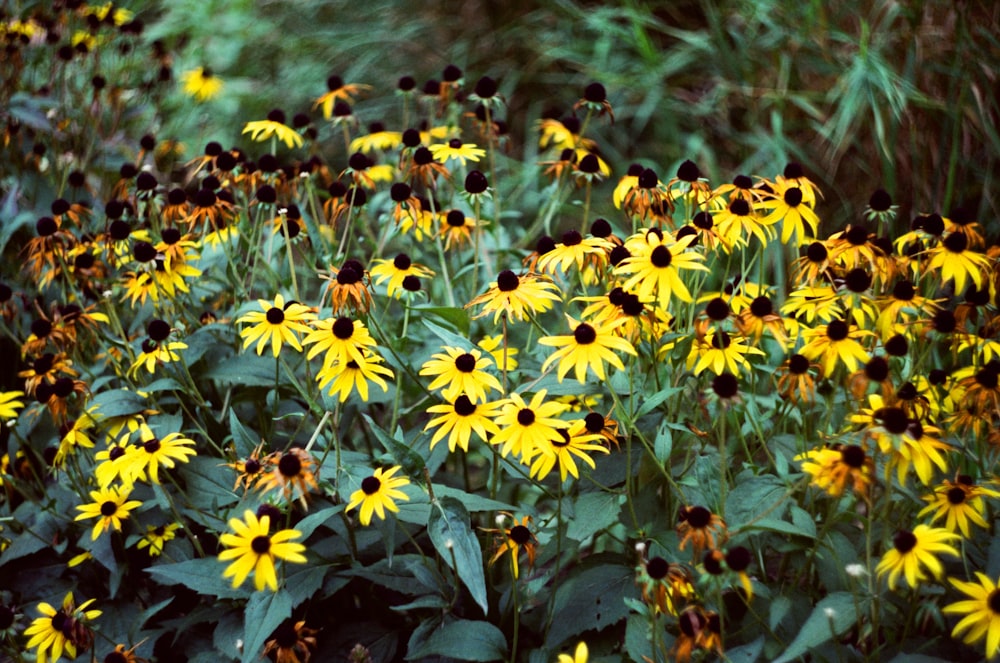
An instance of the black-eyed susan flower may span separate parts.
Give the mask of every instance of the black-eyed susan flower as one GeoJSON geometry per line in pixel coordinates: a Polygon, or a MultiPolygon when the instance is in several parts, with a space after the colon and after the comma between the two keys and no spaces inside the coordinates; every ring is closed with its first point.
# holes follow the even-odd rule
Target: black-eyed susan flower
{"type": "Polygon", "coordinates": [[[636,357],[637,353],[632,343],[614,333],[614,329],[626,321],[622,318],[608,322],[591,324],[577,321],[567,316],[569,323],[573,330],[572,335],[547,336],[539,339],[539,344],[557,348],[545,361],[542,366],[542,372],[557,361],[557,377],[560,382],[570,370],[574,370],[576,379],[583,385],[586,381],[586,375],[588,368],[600,380],[606,380],[605,362],[620,370],[624,370],[624,365],[614,351],[619,351],[636,357]]]}
{"type": "Polygon", "coordinates": [[[956,625],[952,631],[952,637],[961,637],[964,642],[971,645],[985,639],[985,657],[992,660],[1000,651],[1000,580],[994,581],[984,573],[976,571],[977,582],[965,582],[950,577],[949,582],[969,598],[945,606],[942,610],[947,615],[965,615],[956,625]]]}
{"type": "Polygon", "coordinates": [[[96,421],[90,412],[84,412],[77,419],[65,421],[59,428],[61,436],[58,448],[52,466],[61,467],[67,458],[73,454],[80,448],[94,448],[94,443],[89,433],[96,425],[96,421]]]}
{"type": "Polygon", "coordinates": [[[815,199],[810,201],[807,189],[801,188],[795,180],[778,180],[773,185],[773,196],[759,203],[760,208],[770,211],[760,222],[766,225],[782,222],[781,242],[787,244],[794,236],[799,245],[815,237],[818,229],[819,219],[812,207],[815,203],[815,199]]]}
{"type": "Polygon", "coordinates": [[[285,113],[279,109],[275,109],[269,112],[266,119],[248,122],[241,133],[245,134],[249,133],[251,139],[255,142],[265,141],[273,137],[283,142],[289,149],[303,146],[303,136],[285,123],[286,119],[285,113]]]}
{"type": "Polygon", "coordinates": [[[75,606],[73,594],[69,592],[58,610],[46,602],[39,603],[37,609],[41,616],[34,619],[31,625],[25,630],[24,635],[30,637],[24,649],[36,649],[38,663],[44,663],[48,660],[55,663],[65,654],[70,658],[75,658],[78,654],[89,650],[93,642],[93,634],[88,623],[99,617],[103,611],[88,608],[96,599],[85,600],[80,606],[75,606]]]}
{"type": "Polygon", "coordinates": [[[362,525],[366,526],[370,524],[373,514],[384,520],[386,516],[386,510],[396,513],[400,510],[394,501],[399,500],[409,500],[408,496],[399,489],[409,484],[409,479],[403,476],[394,476],[402,467],[394,466],[386,470],[380,468],[376,469],[372,475],[363,479],[359,489],[353,492],[344,511],[350,511],[360,506],[359,518],[362,525]]]}
{"type": "Polygon", "coordinates": [[[680,276],[682,271],[709,271],[702,263],[705,257],[696,252],[687,250],[694,239],[693,235],[675,241],[671,236],[656,229],[651,229],[634,234],[624,244],[630,255],[615,267],[614,273],[624,278],[622,289],[635,293],[641,300],[654,296],[661,308],[668,309],[671,298],[675,297],[685,302],[692,302],[692,296],[680,276]]]}
{"type": "Polygon", "coordinates": [[[522,463],[529,465],[537,453],[543,453],[547,448],[545,442],[554,442],[563,440],[559,429],[566,428],[570,424],[557,416],[569,409],[568,405],[553,401],[545,402],[547,392],[543,389],[536,393],[527,404],[519,394],[512,394],[507,401],[503,403],[501,411],[494,421],[502,429],[489,440],[492,445],[502,445],[501,454],[505,457],[512,453],[520,457],[522,463]]]}
{"type": "Polygon", "coordinates": [[[474,317],[479,318],[494,313],[493,322],[497,324],[501,315],[505,314],[510,321],[523,321],[532,315],[548,310],[552,306],[552,302],[560,300],[557,286],[546,276],[529,272],[520,276],[509,270],[504,270],[498,275],[497,280],[491,283],[486,292],[476,297],[467,304],[466,308],[482,305],[482,310],[474,317]]]}
{"type": "Polygon", "coordinates": [[[742,370],[751,370],[751,365],[746,356],[751,355],[763,356],[764,352],[748,345],[745,337],[731,335],[720,329],[709,328],[706,336],[702,338],[697,338],[688,356],[686,366],[697,376],[706,370],[710,370],[717,375],[727,371],[738,376],[742,370]]]}
{"type": "Polygon", "coordinates": [[[952,232],[946,236],[940,245],[928,251],[930,257],[925,268],[929,271],[938,270],[942,284],[952,280],[957,292],[964,292],[968,281],[974,283],[977,288],[983,288],[985,275],[990,266],[991,262],[985,255],[970,249],[968,236],[961,232],[952,232]]]}
{"type": "Polygon", "coordinates": [[[321,108],[324,119],[332,119],[334,112],[334,105],[338,101],[353,105],[355,97],[364,91],[370,89],[369,85],[353,83],[345,83],[339,75],[333,74],[327,78],[327,91],[314,101],[313,109],[321,108]]]}
{"type": "Polygon", "coordinates": [[[261,455],[265,442],[261,442],[251,453],[248,457],[225,465],[233,469],[238,473],[234,486],[234,491],[242,485],[246,491],[251,489],[272,469],[270,466],[271,456],[263,457],[261,455]]]}
{"type": "Polygon", "coordinates": [[[607,264],[608,256],[615,244],[606,239],[597,237],[583,237],[576,229],[562,233],[561,242],[556,243],[554,248],[539,257],[537,264],[537,269],[542,272],[553,274],[558,270],[565,274],[575,265],[578,270],[583,270],[586,265],[595,270],[602,270],[607,264]]]}
{"type": "Polygon", "coordinates": [[[403,281],[408,275],[423,278],[433,277],[434,272],[425,266],[413,262],[407,254],[401,253],[391,260],[385,259],[376,260],[376,265],[370,271],[376,285],[380,285],[387,282],[387,293],[390,297],[394,296],[398,297],[403,288],[403,281]]]}
{"type": "Polygon", "coordinates": [[[763,218],[755,211],[750,200],[740,197],[733,197],[725,207],[717,212],[711,218],[714,224],[715,230],[724,247],[736,247],[749,245],[750,237],[756,237],[762,246],[766,246],[773,236],[770,225],[763,222],[763,218]]]}
{"type": "Polygon", "coordinates": [[[262,311],[251,311],[238,318],[237,323],[253,325],[241,330],[240,335],[244,340],[243,345],[244,349],[257,342],[256,351],[258,355],[262,354],[265,347],[270,342],[274,358],[278,356],[285,342],[297,351],[302,352],[302,347],[295,333],[307,333],[311,331],[307,323],[315,320],[315,315],[309,307],[293,301],[285,302],[283,295],[277,294],[273,303],[262,299],[257,300],[262,311]]]}
{"type": "Polygon", "coordinates": [[[368,132],[351,140],[349,147],[350,152],[361,152],[367,154],[394,149],[402,145],[402,132],[386,130],[384,125],[378,121],[369,125],[368,132]]]}
{"type": "Polygon", "coordinates": [[[276,663],[308,663],[316,649],[317,643],[315,636],[317,630],[305,627],[305,621],[292,622],[291,620],[285,620],[273,633],[271,637],[265,644],[264,651],[261,658],[268,657],[276,663]]]}
{"type": "Polygon", "coordinates": [[[198,452],[191,447],[195,444],[194,440],[185,437],[178,433],[170,433],[162,438],[157,438],[146,424],[141,424],[140,429],[140,442],[127,448],[126,453],[113,462],[120,464],[120,475],[128,483],[148,480],[155,484],[160,483],[159,471],[161,467],[167,469],[173,468],[177,462],[186,463],[198,452]]]}
{"type": "Polygon", "coordinates": [[[311,453],[299,447],[293,447],[284,452],[278,451],[272,453],[266,459],[266,467],[271,469],[260,482],[259,486],[260,492],[267,492],[276,488],[286,500],[298,498],[304,505],[306,496],[310,491],[317,488],[316,473],[317,469],[316,462],[311,453]]]}
{"type": "Polygon", "coordinates": [[[489,391],[502,391],[502,387],[496,377],[485,371],[493,366],[490,356],[485,356],[478,348],[467,352],[460,348],[443,346],[444,353],[437,353],[421,367],[419,374],[423,376],[435,376],[428,386],[429,390],[441,390],[442,396],[449,401],[455,401],[459,395],[464,394],[473,402],[486,402],[489,391]]]}
{"type": "Polygon", "coordinates": [[[143,643],[139,643],[128,649],[125,644],[117,644],[114,650],[108,653],[103,660],[106,663],[149,663],[147,659],[137,656],[135,650],[143,643]]]}
{"type": "Polygon", "coordinates": [[[18,399],[26,394],[21,391],[9,391],[0,393],[0,418],[7,420],[13,419],[17,417],[18,410],[24,407],[24,403],[18,399]]]}
{"type": "Polygon", "coordinates": [[[860,339],[875,336],[872,332],[858,328],[852,329],[848,322],[838,319],[832,321],[824,327],[803,330],[802,335],[808,342],[799,350],[800,354],[810,360],[819,360],[823,375],[827,377],[831,376],[838,365],[843,365],[850,373],[869,360],[869,355],[861,344],[860,339]]]}
{"type": "Polygon", "coordinates": [[[430,145],[429,149],[435,160],[444,164],[451,160],[457,161],[464,167],[467,161],[477,162],[486,155],[486,151],[471,143],[464,143],[459,139],[455,138],[446,143],[430,145]]]}
{"type": "Polygon", "coordinates": [[[193,69],[183,72],[180,77],[184,92],[195,99],[198,103],[208,101],[217,96],[222,91],[224,84],[222,79],[215,75],[210,68],[200,66],[193,69]]]}
{"type": "Polygon", "coordinates": [[[472,235],[479,222],[472,217],[466,215],[462,210],[453,209],[444,214],[439,214],[438,218],[443,221],[440,226],[439,235],[443,237],[445,242],[444,247],[445,251],[472,243],[472,235]]]}
{"type": "Polygon", "coordinates": [[[887,575],[889,590],[895,590],[901,575],[912,589],[928,578],[925,569],[929,571],[935,580],[940,580],[943,574],[943,567],[937,555],[948,555],[958,558],[959,552],[948,543],[961,537],[942,528],[934,528],[920,524],[912,530],[899,530],[893,537],[893,547],[886,551],[876,568],[879,578],[887,575]]]}
{"type": "Polygon", "coordinates": [[[488,441],[490,436],[500,432],[493,420],[502,402],[484,402],[476,404],[463,392],[453,402],[431,406],[427,409],[427,413],[440,415],[428,422],[424,429],[426,431],[437,428],[430,442],[431,449],[447,435],[449,451],[453,453],[458,446],[464,451],[468,451],[468,446],[474,432],[484,442],[488,441]]]}
{"type": "Polygon", "coordinates": [[[873,480],[874,468],[873,460],[862,446],[840,444],[833,447],[825,447],[808,451],[795,457],[795,461],[802,461],[802,470],[811,477],[811,485],[819,488],[834,496],[841,496],[845,488],[849,486],[859,495],[867,495],[867,491],[873,480]]]}
{"type": "Polygon", "coordinates": [[[686,608],[678,617],[679,634],[670,652],[675,663],[690,663],[694,650],[714,651],[721,659],[722,655],[721,619],[717,612],[703,610],[702,606],[694,605],[686,608]]]}
{"type": "Polygon", "coordinates": [[[369,382],[377,385],[384,392],[388,392],[388,385],[383,378],[394,379],[394,374],[391,369],[383,365],[384,359],[377,354],[365,352],[362,362],[352,358],[345,362],[334,362],[330,364],[325,364],[317,374],[317,381],[320,389],[325,389],[329,385],[329,396],[337,395],[341,403],[345,402],[352,393],[357,393],[363,401],[367,402],[369,398],[369,382]]]}
{"type": "MultiPolygon", "coordinates": [[[[664,614],[677,615],[680,605],[695,596],[692,574],[684,565],[669,562],[658,555],[647,560],[643,555],[636,569],[636,582],[639,586],[643,599],[654,611],[664,614]]],[[[636,547],[644,553],[645,545],[641,544],[636,547]]]]}
{"type": "Polygon", "coordinates": [[[121,531],[121,523],[123,519],[128,518],[132,510],[142,505],[140,500],[128,500],[132,489],[132,485],[124,485],[105,488],[89,492],[93,503],[77,506],[77,510],[81,512],[74,520],[83,520],[93,518],[98,518],[98,522],[94,526],[91,539],[96,540],[102,533],[112,528],[116,531],[121,531]]]}
{"type": "Polygon", "coordinates": [[[158,365],[179,361],[181,356],[177,354],[178,350],[187,349],[187,344],[179,341],[166,341],[158,342],[148,338],[140,344],[140,352],[128,370],[128,376],[135,378],[140,369],[144,368],[149,374],[153,374],[158,365]]]}
{"type": "Polygon", "coordinates": [[[365,362],[365,353],[373,353],[378,345],[363,322],[344,316],[317,321],[313,324],[314,328],[303,340],[303,345],[312,345],[307,355],[307,359],[311,359],[319,354],[324,353],[323,365],[346,364],[352,360],[359,363],[365,362]]]}
{"type": "Polygon", "coordinates": [[[270,515],[263,515],[259,518],[250,510],[245,510],[243,519],[235,518],[229,519],[229,526],[235,533],[225,532],[220,537],[220,543],[227,548],[219,554],[218,559],[223,562],[233,560],[223,573],[224,578],[233,578],[233,588],[240,587],[252,570],[256,590],[261,591],[266,587],[276,592],[279,587],[274,565],[277,559],[295,563],[303,563],[307,561],[303,554],[305,546],[292,540],[301,537],[299,530],[287,529],[270,534],[270,515]]]}
{"type": "Polygon", "coordinates": [[[609,453],[607,446],[598,442],[604,440],[600,434],[590,432],[583,420],[575,420],[566,428],[557,429],[560,437],[558,441],[540,441],[541,453],[536,455],[530,469],[532,477],[542,480],[546,478],[555,466],[559,466],[560,481],[565,482],[569,474],[579,479],[579,473],[575,457],[594,469],[596,465],[588,452],[609,453]]]}
{"type": "Polygon", "coordinates": [[[705,507],[701,506],[682,506],[679,512],[679,518],[676,530],[681,539],[678,550],[683,551],[689,542],[692,546],[693,560],[699,560],[706,548],[718,548],[727,536],[725,522],[718,516],[705,507]]]}
{"type": "Polygon", "coordinates": [[[136,545],[139,550],[148,549],[148,554],[152,557],[156,557],[162,554],[166,543],[172,540],[176,537],[176,532],[182,527],[177,523],[171,523],[164,525],[148,525],[146,532],[136,545]]]}
{"type": "Polygon", "coordinates": [[[358,260],[349,259],[339,268],[331,267],[328,275],[323,273],[320,277],[329,282],[322,297],[330,296],[331,308],[335,314],[342,314],[351,311],[364,314],[371,307],[372,297],[367,284],[367,272],[358,260]]]}
{"type": "Polygon", "coordinates": [[[519,520],[515,519],[513,515],[507,512],[500,512],[497,516],[497,524],[500,529],[484,529],[484,531],[499,535],[496,541],[497,550],[488,562],[490,566],[502,558],[504,554],[510,553],[512,575],[516,580],[519,576],[519,558],[522,551],[526,555],[529,568],[533,567],[538,541],[530,527],[532,520],[530,516],[524,516],[519,520]],[[508,517],[514,524],[507,528],[503,527],[504,522],[508,517]]]}
{"type": "Polygon", "coordinates": [[[868,397],[870,406],[849,417],[852,422],[866,425],[866,433],[874,437],[881,452],[888,455],[886,466],[887,475],[895,468],[900,483],[904,484],[906,476],[912,466],[923,485],[928,485],[932,478],[934,465],[943,471],[947,468],[945,455],[952,447],[939,438],[941,431],[936,427],[922,424],[918,419],[911,418],[904,409],[897,404],[891,405],[885,403],[880,394],[872,394],[868,397]]]}
{"type": "Polygon", "coordinates": [[[958,475],[955,482],[944,480],[942,485],[935,488],[932,494],[922,497],[929,504],[918,513],[918,518],[933,514],[930,521],[932,525],[943,518],[947,531],[959,533],[967,540],[971,535],[969,522],[983,528],[990,527],[983,516],[985,508],[983,496],[1000,497],[1000,492],[975,484],[971,476],[958,475]]]}

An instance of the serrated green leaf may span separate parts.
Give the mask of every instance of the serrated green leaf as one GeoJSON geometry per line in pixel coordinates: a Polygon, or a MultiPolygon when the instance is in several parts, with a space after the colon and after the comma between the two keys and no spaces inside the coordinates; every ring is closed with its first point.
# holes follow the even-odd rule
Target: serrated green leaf
{"type": "MultiPolygon", "coordinates": [[[[213,509],[207,513],[207,517],[217,516],[219,507],[226,507],[239,501],[239,496],[234,492],[233,481],[236,475],[235,471],[226,467],[217,458],[194,456],[186,463],[177,465],[176,474],[185,481],[187,489],[186,493],[194,505],[202,509],[213,509]]],[[[208,524],[219,525],[217,521],[208,524]]],[[[199,520],[205,520],[204,514],[199,520]]]]}
{"type": "Polygon", "coordinates": [[[254,593],[247,603],[244,624],[243,663],[252,663],[258,661],[265,642],[274,630],[285,620],[291,617],[292,605],[292,600],[289,594],[282,589],[275,593],[263,591],[254,593]]]}
{"type": "Polygon", "coordinates": [[[640,598],[636,587],[634,567],[624,564],[622,559],[615,555],[593,555],[573,575],[560,582],[556,595],[552,622],[546,641],[546,648],[554,649],[573,636],[588,630],[599,630],[625,619],[629,612],[625,602],[625,598],[640,598]]]}
{"type": "Polygon", "coordinates": [[[815,648],[844,633],[856,623],[855,599],[850,592],[836,592],[826,596],[815,607],[789,646],[773,663],[785,663],[800,657],[811,649],[815,648]]]}
{"type": "Polygon", "coordinates": [[[469,590],[473,598],[482,609],[484,614],[488,614],[488,607],[482,551],[478,540],[472,529],[469,513],[458,499],[450,497],[443,497],[433,506],[427,527],[428,533],[440,556],[462,581],[469,590]]]}
{"type": "Polygon", "coordinates": [[[146,572],[153,576],[155,580],[166,585],[182,585],[199,593],[224,599],[244,598],[248,591],[233,588],[230,582],[221,576],[226,566],[213,557],[195,559],[174,563],[160,564],[147,568],[146,572]]]}
{"type": "Polygon", "coordinates": [[[459,620],[444,625],[428,634],[425,640],[415,648],[407,652],[406,660],[412,660],[436,656],[444,656],[454,659],[468,661],[492,661],[504,659],[507,649],[506,639],[501,631],[494,625],[483,621],[459,620]]]}

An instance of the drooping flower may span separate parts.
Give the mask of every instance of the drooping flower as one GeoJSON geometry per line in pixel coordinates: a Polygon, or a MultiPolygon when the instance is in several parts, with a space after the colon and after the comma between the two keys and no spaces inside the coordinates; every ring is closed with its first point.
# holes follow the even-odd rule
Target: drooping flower
{"type": "Polygon", "coordinates": [[[828,447],[811,450],[794,458],[802,462],[802,470],[812,477],[812,485],[824,490],[832,496],[840,496],[849,484],[858,495],[865,495],[873,479],[874,463],[863,447],[856,445],[838,445],[832,448],[828,447]]]}
{"type": "Polygon", "coordinates": [[[277,108],[268,113],[267,119],[248,122],[241,133],[245,134],[250,133],[251,140],[258,142],[265,141],[272,137],[282,141],[289,149],[302,146],[304,141],[301,134],[285,124],[285,113],[277,108]]]}
{"type": "Polygon", "coordinates": [[[193,69],[183,72],[180,77],[184,92],[195,99],[198,103],[208,101],[217,96],[222,90],[224,83],[210,68],[200,66],[193,69]]]}
{"type": "Polygon", "coordinates": [[[559,301],[558,287],[546,276],[529,272],[519,276],[509,270],[504,270],[498,276],[497,280],[491,283],[486,292],[476,297],[465,306],[468,308],[482,304],[483,308],[474,318],[480,318],[494,312],[493,321],[495,325],[504,314],[512,321],[525,321],[529,314],[535,314],[548,310],[554,301],[559,301]]]}
{"type": "Polygon", "coordinates": [[[525,515],[518,521],[512,514],[505,512],[500,512],[497,517],[497,523],[501,529],[484,529],[484,531],[499,535],[496,543],[497,549],[489,562],[490,567],[506,553],[510,553],[512,575],[516,580],[519,576],[519,558],[522,551],[526,554],[529,568],[533,567],[538,541],[530,527],[532,520],[530,516],[525,515]],[[501,527],[506,518],[513,520],[514,524],[509,527],[501,527]]]}
{"type": "Polygon", "coordinates": [[[69,592],[58,610],[47,603],[43,602],[38,605],[37,609],[41,616],[33,620],[32,624],[25,630],[24,635],[31,637],[25,645],[25,649],[37,649],[37,663],[57,663],[64,653],[71,658],[76,658],[77,654],[89,650],[93,642],[93,635],[87,622],[92,621],[101,615],[103,611],[87,609],[96,599],[90,599],[75,607],[73,593],[69,592]]]}

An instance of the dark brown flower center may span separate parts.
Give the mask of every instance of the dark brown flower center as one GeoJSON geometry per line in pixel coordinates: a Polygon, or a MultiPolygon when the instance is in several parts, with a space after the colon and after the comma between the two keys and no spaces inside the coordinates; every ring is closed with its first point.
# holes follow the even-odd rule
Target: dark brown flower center
{"type": "Polygon", "coordinates": [[[284,453],[278,463],[279,472],[286,478],[293,478],[298,476],[302,469],[302,462],[294,453],[284,453]]]}
{"type": "Polygon", "coordinates": [[[394,258],[393,263],[394,267],[399,270],[403,271],[407,270],[412,266],[412,262],[408,255],[401,253],[394,258]]]}
{"type": "Polygon", "coordinates": [[[332,326],[332,330],[336,338],[343,340],[350,338],[353,334],[354,330],[354,323],[350,318],[342,317],[336,320],[332,326]]]}
{"type": "Polygon", "coordinates": [[[952,232],[944,239],[943,244],[946,249],[951,252],[960,254],[966,250],[968,246],[968,239],[964,232],[952,232]]]}
{"type": "Polygon", "coordinates": [[[574,338],[579,345],[588,345],[594,343],[596,339],[596,332],[593,327],[586,323],[581,323],[574,329],[574,338]]]}
{"type": "Polygon", "coordinates": [[[663,245],[659,245],[654,248],[650,255],[650,259],[653,265],[658,268],[665,268],[671,265],[672,259],[672,255],[669,249],[663,245]]]}
{"type": "Polygon", "coordinates": [[[899,435],[907,431],[908,419],[905,412],[901,408],[895,407],[885,407],[879,409],[874,412],[874,417],[889,433],[899,435]]]}
{"type": "Polygon", "coordinates": [[[789,373],[797,375],[803,375],[809,370],[809,360],[804,356],[800,354],[794,354],[789,359],[789,373]]]}
{"type": "Polygon", "coordinates": [[[510,270],[504,270],[498,275],[497,284],[498,289],[502,292],[509,292],[517,289],[519,285],[519,277],[510,270]]]}
{"type": "Polygon", "coordinates": [[[844,321],[838,320],[834,320],[827,325],[827,336],[832,341],[840,341],[848,337],[848,326],[844,321]]]}
{"type": "Polygon", "coordinates": [[[962,504],[966,501],[967,495],[966,491],[962,487],[954,486],[949,489],[946,494],[948,502],[954,505],[958,505],[962,504]]]}
{"type": "Polygon", "coordinates": [[[460,372],[467,373],[473,372],[476,367],[476,359],[471,353],[464,353],[457,356],[454,362],[455,366],[460,372]]]}
{"type": "Polygon", "coordinates": [[[654,557],[647,562],[646,567],[647,574],[654,580],[661,580],[667,576],[669,569],[669,562],[661,557],[654,557]]]}
{"type": "Polygon", "coordinates": [[[362,491],[367,495],[373,495],[377,493],[381,486],[381,482],[376,476],[369,476],[362,481],[361,486],[362,491]]]}
{"type": "Polygon", "coordinates": [[[725,558],[726,562],[730,569],[736,572],[742,572],[748,567],[752,560],[752,556],[750,550],[741,546],[736,546],[728,551],[725,558]]]}
{"type": "Polygon", "coordinates": [[[714,333],[712,337],[711,344],[715,349],[726,350],[731,344],[731,337],[724,331],[719,330],[714,333]]]}
{"type": "Polygon", "coordinates": [[[752,301],[750,307],[751,313],[755,316],[761,318],[773,314],[773,305],[770,299],[765,296],[759,296],[752,301]]]}
{"type": "Polygon", "coordinates": [[[553,440],[552,443],[554,447],[558,447],[560,448],[568,446],[571,440],[569,433],[564,429],[559,429],[558,432],[561,438],[560,440],[553,440]]]}
{"type": "Polygon", "coordinates": [[[731,202],[729,210],[736,216],[749,216],[751,209],[749,204],[744,198],[736,198],[731,202]]]}
{"type": "Polygon", "coordinates": [[[509,538],[517,545],[526,545],[531,539],[531,534],[528,528],[523,525],[516,525],[509,529],[509,538]]]}
{"type": "Polygon", "coordinates": [[[531,426],[535,421],[536,417],[534,412],[529,408],[523,408],[518,411],[516,419],[521,426],[531,426]]]}
{"type": "Polygon", "coordinates": [[[142,445],[143,449],[148,453],[153,454],[160,450],[161,446],[161,443],[159,439],[155,437],[145,442],[142,445]]]}
{"type": "Polygon", "coordinates": [[[476,407],[466,395],[464,393],[458,397],[454,403],[454,409],[456,413],[461,416],[467,416],[471,415],[476,411],[476,407]]]}
{"type": "Polygon", "coordinates": [[[685,518],[688,524],[693,528],[698,529],[702,529],[709,525],[711,521],[712,515],[710,511],[706,508],[701,506],[688,507],[685,513],[685,518]]]}
{"type": "Polygon", "coordinates": [[[917,545],[917,537],[910,531],[904,530],[900,530],[893,536],[893,544],[897,551],[902,554],[909,553],[917,545]]]}
{"type": "Polygon", "coordinates": [[[790,207],[796,207],[802,203],[803,197],[801,189],[797,187],[790,187],[785,192],[783,198],[785,203],[790,207]]]}
{"type": "Polygon", "coordinates": [[[866,377],[870,380],[876,382],[882,382],[889,376],[889,365],[886,359],[882,357],[873,357],[866,365],[864,369],[866,377]]]}
{"type": "Polygon", "coordinates": [[[722,373],[714,378],[712,382],[712,388],[716,395],[724,399],[732,398],[736,396],[738,392],[738,382],[735,376],[729,373],[722,373]]]}
{"type": "Polygon", "coordinates": [[[267,554],[271,546],[271,539],[267,536],[256,536],[251,542],[251,549],[259,555],[267,554]]]}
{"type": "Polygon", "coordinates": [[[101,504],[100,512],[103,516],[108,517],[113,515],[118,511],[118,506],[116,502],[112,501],[106,501],[101,504]]]}
{"type": "Polygon", "coordinates": [[[994,589],[987,597],[986,603],[990,611],[993,612],[996,617],[1000,617],[1000,589],[994,589]]]}
{"type": "Polygon", "coordinates": [[[266,313],[266,321],[273,325],[279,325],[284,321],[285,317],[283,310],[276,307],[271,307],[266,313]]]}
{"type": "Polygon", "coordinates": [[[584,418],[586,431],[594,434],[599,433],[604,429],[605,421],[604,416],[595,412],[591,412],[584,418]]]}
{"type": "Polygon", "coordinates": [[[849,467],[856,469],[860,469],[865,463],[866,459],[866,455],[863,448],[857,445],[850,445],[842,448],[841,451],[842,462],[849,467]]]}
{"type": "Polygon", "coordinates": [[[809,245],[806,252],[807,258],[810,262],[820,263],[826,260],[828,256],[828,251],[826,247],[822,242],[816,241],[809,245]]]}

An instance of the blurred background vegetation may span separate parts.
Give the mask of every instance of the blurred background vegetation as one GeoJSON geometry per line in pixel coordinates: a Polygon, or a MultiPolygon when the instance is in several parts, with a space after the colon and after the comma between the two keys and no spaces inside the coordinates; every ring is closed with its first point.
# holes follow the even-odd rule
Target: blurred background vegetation
{"type": "MultiPolygon", "coordinates": [[[[905,226],[916,211],[950,214],[960,207],[991,228],[999,210],[997,162],[1000,151],[1000,5],[987,1],[844,2],[757,0],[704,0],[606,3],[571,0],[503,3],[453,0],[437,3],[247,0],[180,0],[148,4],[146,36],[176,47],[175,73],[204,64],[226,80],[225,94],[205,106],[195,106],[178,92],[165,107],[164,131],[178,135],[193,149],[207,139],[237,141],[244,121],[261,118],[279,104],[290,114],[309,110],[331,73],[386,93],[402,75],[413,75],[420,85],[453,63],[463,69],[469,89],[483,74],[497,78],[507,99],[513,153],[519,156],[534,150],[535,122],[544,112],[567,112],[591,79],[606,84],[617,123],[596,125],[601,150],[619,176],[633,159],[655,167],[666,180],[682,160],[692,158],[716,185],[741,172],[770,175],[789,161],[799,161],[826,193],[825,233],[857,219],[875,187],[885,187],[901,207],[900,224],[905,226]]],[[[378,103],[360,101],[355,110],[361,122],[399,122],[391,95],[380,94],[378,103]]]]}

